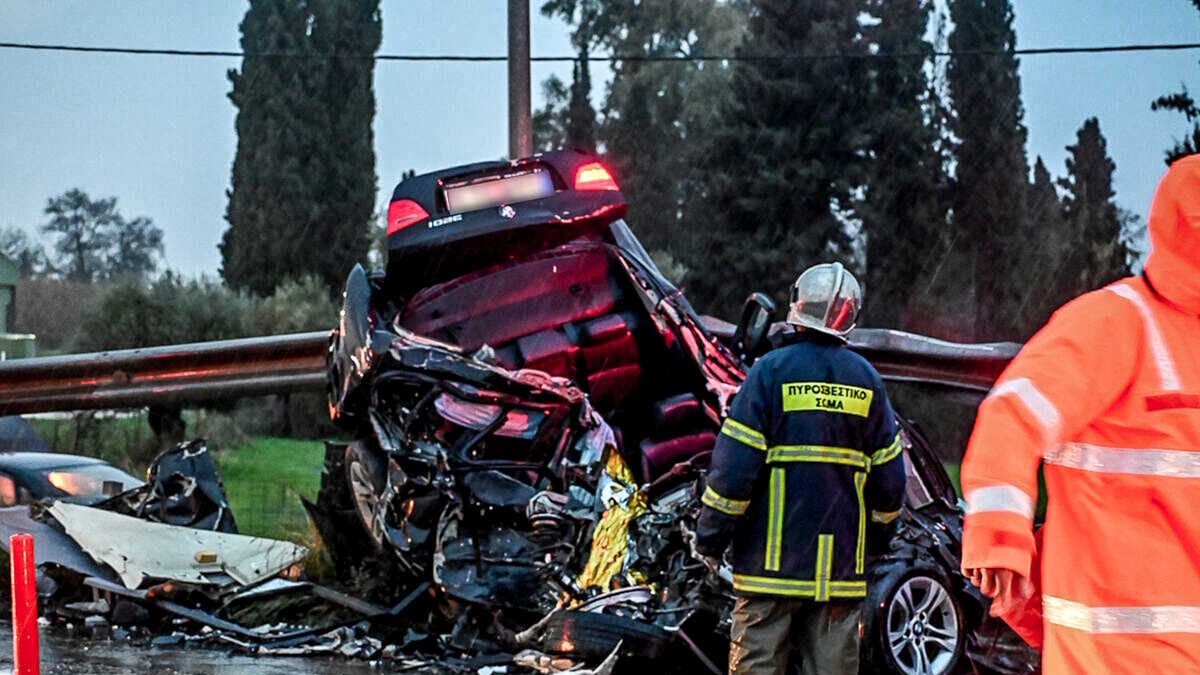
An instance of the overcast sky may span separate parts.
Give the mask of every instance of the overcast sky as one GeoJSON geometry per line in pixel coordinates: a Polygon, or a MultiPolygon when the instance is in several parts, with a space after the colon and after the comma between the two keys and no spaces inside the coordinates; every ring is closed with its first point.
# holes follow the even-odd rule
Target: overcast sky
{"type": "MultiPolygon", "coordinates": [[[[236,140],[226,69],[240,66],[240,59],[0,51],[0,225],[36,230],[47,198],[78,186],[95,197],[116,196],[124,216],[150,216],[165,232],[167,265],[188,274],[215,273],[220,263],[216,246],[227,225],[223,218],[236,140]]],[[[1122,205],[1144,215],[1163,167],[1163,150],[1188,129],[1182,116],[1149,111],[1149,101],[1187,81],[1200,91],[1200,51],[1023,57],[1021,70],[1030,160],[1041,154],[1053,174],[1063,174],[1064,149],[1085,117],[1098,116],[1117,166],[1117,198],[1122,205]]],[[[420,172],[455,164],[499,157],[507,153],[505,63],[379,63],[376,67],[377,110],[375,132],[381,205],[404,169],[420,172]]],[[[231,0],[1,0],[0,41],[221,50],[237,50],[244,3],[231,0]]],[[[1200,15],[1189,0],[1014,0],[1019,47],[1199,41],[1200,15]]],[[[506,49],[505,0],[383,0],[383,53],[503,55],[506,49]]],[[[533,0],[532,54],[570,55],[566,26],[541,17],[533,0]]],[[[570,64],[533,64],[534,106],[541,106],[539,83],[553,72],[569,80],[570,64]]],[[[595,85],[593,104],[602,102],[602,84],[595,85]]]]}

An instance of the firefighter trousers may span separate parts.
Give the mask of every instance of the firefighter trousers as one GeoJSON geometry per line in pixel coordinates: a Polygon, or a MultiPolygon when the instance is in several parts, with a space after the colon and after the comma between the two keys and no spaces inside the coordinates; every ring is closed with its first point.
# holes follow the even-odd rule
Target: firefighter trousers
{"type": "Polygon", "coordinates": [[[795,673],[797,665],[803,675],[855,675],[859,670],[859,656],[861,601],[818,602],[807,600],[753,596],[738,597],[733,611],[729,671],[732,675],[785,675],[790,660],[795,673]]]}

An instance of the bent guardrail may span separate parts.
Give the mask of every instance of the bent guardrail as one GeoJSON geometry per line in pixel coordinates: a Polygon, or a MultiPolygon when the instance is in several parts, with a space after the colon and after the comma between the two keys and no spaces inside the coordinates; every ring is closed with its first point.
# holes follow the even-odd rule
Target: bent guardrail
{"type": "MultiPolygon", "coordinates": [[[[134,408],[160,404],[201,403],[240,397],[322,389],[325,385],[325,360],[328,332],[318,332],[194,343],[94,353],[22,359],[0,363],[0,415],[77,410],[134,408]]],[[[1015,343],[961,344],[893,330],[860,328],[851,335],[850,346],[870,360],[886,379],[933,384],[982,392],[986,392],[1020,347],[1015,343]]],[[[732,333],[732,325],[706,316],[705,325],[716,334],[732,333]]]]}
{"type": "Polygon", "coordinates": [[[328,332],[318,332],[194,343],[124,350],[15,360],[0,363],[0,415],[73,410],[136,408],[155,404],[200,403],[238,397],[323,389],[328,332]]]}

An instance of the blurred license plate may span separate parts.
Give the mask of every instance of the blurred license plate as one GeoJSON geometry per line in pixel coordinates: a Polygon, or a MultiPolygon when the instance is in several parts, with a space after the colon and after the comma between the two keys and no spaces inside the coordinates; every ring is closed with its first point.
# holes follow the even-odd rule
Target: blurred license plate
{"type": "Polygon", "coordinates": [[[532,200],[551,195],[555,191],[552,179],[547,171],[540,170],[511,176],[494,176],[459,185],[444,187],[444,193],[447,207],[450,213],[457,213],[476,210],[493,206],[532,200]]]}

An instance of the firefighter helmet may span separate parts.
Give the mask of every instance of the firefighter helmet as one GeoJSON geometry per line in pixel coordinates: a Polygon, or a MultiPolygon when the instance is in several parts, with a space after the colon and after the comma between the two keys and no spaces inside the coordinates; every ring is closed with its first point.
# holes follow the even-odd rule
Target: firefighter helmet
{"type": "Polygon", "coordinates": [[[862,302],[862,290],[856,278],[841,264],[836,262],[815,265],[804,271],[793,285],[791,290],[787,323],[802,328],[819,331],[844,340],[849,332],[854,328],[862,302]]]}

